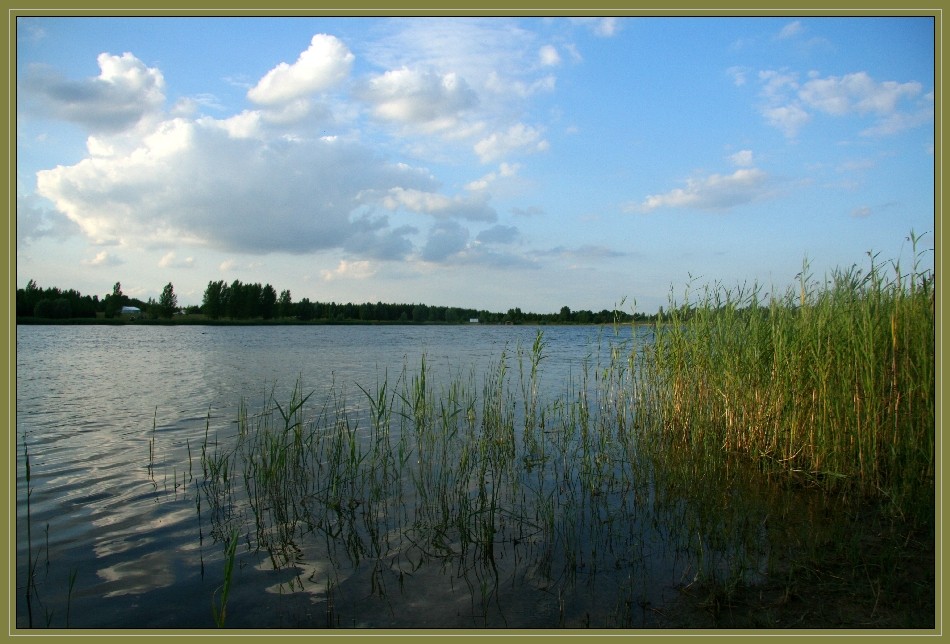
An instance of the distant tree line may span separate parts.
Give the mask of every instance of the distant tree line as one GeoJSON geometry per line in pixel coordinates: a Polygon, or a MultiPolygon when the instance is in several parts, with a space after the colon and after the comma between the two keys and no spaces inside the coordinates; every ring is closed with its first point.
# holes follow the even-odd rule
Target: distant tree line
{"type": "Polygon", "coordinates": [[[209,282],[204,294],[201,312],[211,319],[262,320],[294,318],[300,320],[423,323],[459,323],[477,320],[482,323],[568,323],[607,324],[617,322],[647,321],[653,318],[644,314],[633,314],[618,310],[604,310],[597,312],[586,310],[573,311],[565,305],[555,314],[524,313],[520,308],[513,308],[504,313],[471,308],[429,305],[418,303],[346,303],[311,301],[308,297],[294,302],[289,290],[282,290],[279,294],[271,284],[247,283],[235,280],[229,284],[220,280],[209,282]]]}
{"type": "Polygon", "coordinates": [[[158,300],[143,301],[123,294],[120,283],[116,282],[111,293],[103,297],[83,295],[74,290],[63,291],[57,288],[41,288],[31,279],[25,288],[18,289],[16,295],[16,314],[18,318],[66,319],[71,318],[114,318],[121,315],[123,307],[132,306],[139,308],[146,319],[170,318],[177,313],[201,315],[210,320],[234,320],[245,321],[262,320],[385,323],[434,323],[449,324],[466,323],[474,320],[488,324],[603,324],[653,321],[657,316],[606,309],[596,312],[589,310],[572,310],[567,305],[554,313],[523,312],[520,308],[512,308],[503,313],[471,308],[428,305],[420,303],[345,303],[312,301],[306,297],[294,302],[289,290],[278,291],[270,284],[216,281],[209,281],[201,304],[179,308],[172,283],[166,284],[158,300]]]}
{"type": "Polygon", "coordinates": [[[179,309],[173,285],[168,282],[158,300],[151,298],[146,302],[126,295],[121,291],[121,283],[117,282],[114,286],[112,292],[101,299],[96,295],[83,295],[74,289],[62,290],[56,287],[40,288],[32,278],[25,287],[16,291],[16,318],[66,319],[80,319],[101,317],[112,318],[120,316],[124,306],[137,307],[143,316],[155,319],[172,317],[179,309]]]}

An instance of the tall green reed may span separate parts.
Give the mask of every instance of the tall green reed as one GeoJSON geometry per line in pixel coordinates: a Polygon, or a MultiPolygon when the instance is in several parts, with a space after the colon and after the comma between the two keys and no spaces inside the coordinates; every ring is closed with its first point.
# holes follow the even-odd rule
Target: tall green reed
{"type": "Polygon", "coordinates": [[[24,442],[25,479],[26,489],[26,520],[27,542],[27,575],[25,593],[28,617],[28,624],[31,629],[33,626],[33,610],[32,601],[35,584],[35,573],[36,561],[33,556],[32,545],[32,523],[30,499],[32,495],[30,462],[28,445],[24,442]]]}
{"type": "Polygon", "coordinates": [[[933,502],[935,404],[934,275],[919,269],[918,237],[911,234],[915,263],[908,273],[892,261],[893,274],[873,254],[867,271],[855,267],[835,271],[821,284],[812,278],[806,261],[797,284],[783,295],[765,294],[757,284],[729,290],[718,284],[705,288],[695,302],[672,303],[669,320],[655,325],[655,342],[647,351],[638,404],[651,412],[641,424],[653,439],[710,455],[733,452],[749,455],[806,481],[853,494],[884,498],[895,513],[927,513],[933,502]]]}
{"type": "Polygon", "coordinates": [[[218,628],[223,628],[225,624],[227,615],[227,607],[233,578],[233,574],[238,538],[238,530],[233,530],[231,534],[230,539],[225,549],[224,558],[224,568],[222,585],[216,590],[212,597],[212,612],[214,620],[218,628]],[[214,601],[217,595],[217,602],[214,601]]]}

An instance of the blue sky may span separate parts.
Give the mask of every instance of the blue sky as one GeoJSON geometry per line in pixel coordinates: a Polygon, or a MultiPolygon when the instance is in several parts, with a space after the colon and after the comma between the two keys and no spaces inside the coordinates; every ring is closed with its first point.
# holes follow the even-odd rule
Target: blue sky
{"type": "Polygon", "coordinates": [[[934,248],[934,40],[932,18],[720,17],[664,18],[21,18],[17,19],[16,280],[105,296],[119,280],[125,293],[147,301],[172,281],[181,304],[199,304],[209,280],[270,283],[296,300],[413,302],[504,311],[516,306],[533,312],[623,307],[651,313],[692,284],[757,284],[783,292],[807,260],[819,279],[836,267],[867,266],[867,251],[910,263],[908,232],[927,233],[925,247],[934,248]]]}

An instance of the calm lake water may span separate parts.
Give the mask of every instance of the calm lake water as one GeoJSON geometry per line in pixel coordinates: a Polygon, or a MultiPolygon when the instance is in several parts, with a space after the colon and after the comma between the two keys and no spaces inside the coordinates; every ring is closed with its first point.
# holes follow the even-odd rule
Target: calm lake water
{"type": "Polygon", "coordinates": [[[652,627],[658,613],[696,575],[736,568],[749,580],[761,573],[771,547],[762,527],[775,499],[756,487],[723,492],[742,499],[743,517],[730,517],[731,501],[720,512],[676,482],[640,466],[629,441],[609,427],[616,400],[596,390],[613,346],[625,352],[634,331],[594,327],[544,327],[539,406],[553,405],[537,425],[537,440],[517,434],[513,450],[469,477],[454,472],[476,453],[469,450],[491,410],[482,407],[486,374],[497,373],[502,353],[506,358],[512,427],[525,426],[518,353],[530,354],[538,329],[518,326],[399,326],[177,327],[127,326],[21,326],[17,328],[16,472],[17,488],[17,627],[187,629],[213,628],[225,577],[227,534],[238,534],[225,625],[232,628],[463,628],[652,627]],[[305,392],[314,392],[303,411],[309,422],[331,403],[347,410],[355,474],[341,503],[326,501],[328,450],[313,458],[313,486],[290,493],[294,517],[277,522],[275,507],[250,504],[247,480],[237,471],[232,491],[212,487],[200,453],[236,454],[242,400],[251,418],[272,397],[286,407],[297,384],[305,392]],[[424,355],[436,401],[452,379],[466,383],[475,403],[453,415],[452,448],[430,446],[404,415],[390,437],[371,432],[367,394],[385,382],[393,403],[418,371],[424,355]],[[567,392],[581,402],[574,406],[551,403],[567,392]],[[29,522],[25,460],[29,451],[29,522]],[[379,456],[372,446],[385,445],[392,454],[379,456]]]}

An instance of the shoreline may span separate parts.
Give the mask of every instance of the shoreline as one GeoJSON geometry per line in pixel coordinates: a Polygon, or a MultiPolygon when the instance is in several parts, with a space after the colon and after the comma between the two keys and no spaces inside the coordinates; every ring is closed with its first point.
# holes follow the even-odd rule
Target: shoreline
{"type": "MultiPolygon", "coordinates": [[[[103,325],[120,326],[129,325],[152,326],[377,326],[457,326],[461,327],[494,326],[616,326],[616,323],[527,321],[513,322],[445,322],[433,321],[417,322],[405,320],[362,320],[344,319],[340,320],[322,319],[303,320],[291,319],[265,320],[260,319],[246,320],[185,318],[181,319],[139,319],[131,320],[115,318],[73,318],[61,319],[16,317],[16,326],[48,326],[103,325]]],[[[653,321],[645,322],[622,322],[619,326],[653,326],[653,321]]]]}

